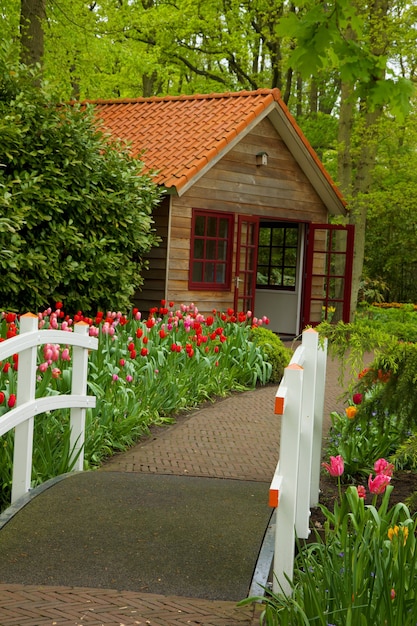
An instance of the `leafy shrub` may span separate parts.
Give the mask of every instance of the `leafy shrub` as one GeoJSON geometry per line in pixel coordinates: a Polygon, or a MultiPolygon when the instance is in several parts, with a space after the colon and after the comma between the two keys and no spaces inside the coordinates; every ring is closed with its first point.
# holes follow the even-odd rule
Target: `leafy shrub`
{"type": "Polygon", "coordinates": [[[394,336],[403,341],[417,342],[417,311],[415,305],[411,304],[385,303],[385,306],[375,303],[371,306],[366,306],[359,308],[355,318],[355,327],[366,329],[372,327],[374,331],[378,329],[386,333],[394,336]]]}
{"type": "Polygon", "coordinates": [[[284,369],[288,364],[292,355],[292,351],[284,345],[280,338],[270,330],[260,326],[252,328],[250,335],[251,340],[258,346],[260,347],[265,356],[265,360],[272,365],[272,372],[269,382],[278,383],[281,381],[283,375],[284,369]]]}
{"type": "Polygon", "coordinates": [[[387,416],[396,416],[399,426],[403,432],[417,427],[417,391],[416,382],[417,360],[417,344],[397,342],[391,346],[389,351],[377,353],[374,360],[361,376],[356,389],[367,397],[363,408],[367,413],[369,417],[374,416],[378,422],[382,433],[387,423],[387,416]]]}
{"type": "Polygon", "coordinates": [[[152,231],[151,211],[159,198],[159,191],[150,178],[141,173],[142,164],[118,144],[112,142],[97,129],[91,109],[67,105],[57,106],[57,99],[44,87],[34,87],[33,72],[21,66],[12,67],[7,61],[0,45],[0,216],[0,269],[1,273],[0,306],[15,311],[36,311],[64,298],[69,310],[94,310],[98,307],[127,309],[134,293],[142,283],[143,256],[156,241],[152,231]]]}
{"type": "Polygon", "coordinates": [[[378,302],[383,302],[385,298],[389,291],[387,284],[381,279],[371,279],[364,277],[361,281],[359,285],[358,300],[359,303],[365,302],[369,303],[378,302]]]}
{"type": "Polygon", "coordinates": [[[412,433],[396,450],[390,459],[394,464],[397,469],[407,469],[417,471],[417,433],[412,433]]]}

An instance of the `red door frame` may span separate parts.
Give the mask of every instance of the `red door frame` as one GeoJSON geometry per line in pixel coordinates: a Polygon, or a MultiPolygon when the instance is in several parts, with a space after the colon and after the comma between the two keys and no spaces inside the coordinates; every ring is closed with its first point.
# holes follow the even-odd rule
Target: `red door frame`
{"type": "Polygon", "coordinates": [[[234,293],[234,308],[236,312],[241,311],[246,312],[249,310],[253,312],[255,304],[256,276],[257,268],[258,239],[259,227],[259,217],[255,216],[246,216],[238,215],[238,222],[237,243],[236,254],[235,284],[234,293]]]}
{"type": "Polygon", "coordinates": [[[329,224],[309,224],[307,244],[306,265],[303,305],[302,326],[314,326],[321,322],[316,319],[312,319],[312,303],[321,301],[323,307],[325,307],[326,314],[332,304],[341,305],[342,320],[347,323],[350,317],[350,309],[354,240],[354,225],[345,226],[329,224]],[[343,280],[343,294],[339,297],[332,296],[329,292],[329,285],[332,278],[343,280]],[[340,274],[332,273],[331,260],[334,255],[344,256],[344,272],[340,274]],[[336,231],[346,231],[345,247],[332,251],[336,231]],[[315,276],[326,285],[325,292],[322,296],[313,294],[313,280],[315,276]],[[325,261],[323,272],[313,273],[315,255],[324,255],[325,261]],[[315,234],[317,230],[324,230],[328,232],[327,247],[316,243],[315,234]]]}

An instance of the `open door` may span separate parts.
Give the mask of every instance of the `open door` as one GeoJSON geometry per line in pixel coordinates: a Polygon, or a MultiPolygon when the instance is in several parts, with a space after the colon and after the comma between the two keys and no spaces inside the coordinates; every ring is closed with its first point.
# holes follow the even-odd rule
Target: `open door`
{"type": "Polygon", "coordinates": [[[257,217],[238,216],[238,229],[235,278],[234,307],[235,311],[254,311],[255,299],[257,259],[258,234],[259,224],[257,217]]]}
{"type": "Polygon", "coordinates": [[[345,226],[324,224],[310,224],[307,243],[306,268],[303,314],[303,326],[315,326],[325,319],[332,322],[343,321],[349,323],[352,274],[354,235],[354,225],[345,226]]]}

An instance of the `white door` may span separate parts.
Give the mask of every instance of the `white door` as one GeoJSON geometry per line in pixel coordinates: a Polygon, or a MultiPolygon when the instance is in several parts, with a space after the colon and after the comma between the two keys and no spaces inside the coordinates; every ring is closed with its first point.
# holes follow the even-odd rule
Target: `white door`
{"type": "Polygon", "coordinates": [[[260,317],[266,315],[270,321],[268,328],[282,336],[297,336],[299,332],[303,282],[302,279],[305,224],[300,223],[269,221],[264,220],[259,223],[257,276],[256,283],[255,316],[260,317]]]}

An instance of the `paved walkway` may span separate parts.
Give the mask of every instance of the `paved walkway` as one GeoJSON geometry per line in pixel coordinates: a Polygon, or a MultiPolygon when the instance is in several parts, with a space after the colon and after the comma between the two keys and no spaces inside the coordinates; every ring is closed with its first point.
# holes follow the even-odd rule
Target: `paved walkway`
{"type": "MultiPolygon", "coordinates": [[[[151,435],[128,452],[116,456],[98,471],[101,477],[136,473],[142,475],[223,479],[259,483],[268,487],[275,469],[279,448],[280,418],[273,413],[276,386],[268,386],[232,396],[180,417],[172,426],[153,429],[151,435]]],[[[253,626],[259,623],[259,607],[237,607],[236,602],[197,597],[191,598],[178,594],[163,594],[102,588],[94,588],[86,582],[81,585],[45,585],[11,582],[0,577],[0,626],[50,626],[54,625],[129,626],[138,624],[156,626],[194,625],[207,626],[253,626]]],[[[340,406],[340,390],[337,380],[339,371],[338,364],[328,361],[324,417],[328,418],[331,411],[340,406]]]]}

